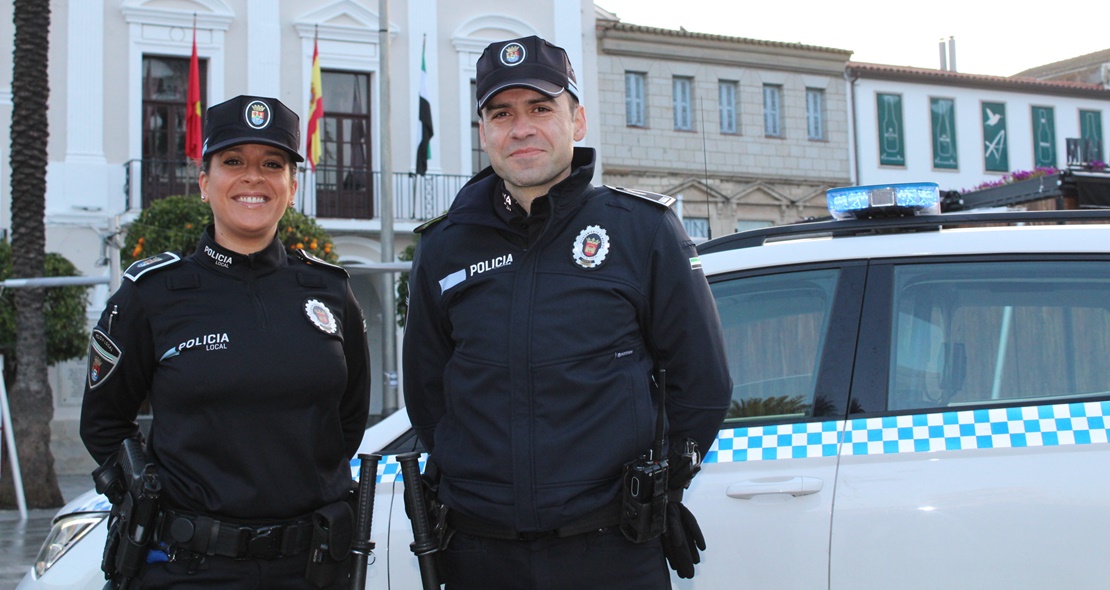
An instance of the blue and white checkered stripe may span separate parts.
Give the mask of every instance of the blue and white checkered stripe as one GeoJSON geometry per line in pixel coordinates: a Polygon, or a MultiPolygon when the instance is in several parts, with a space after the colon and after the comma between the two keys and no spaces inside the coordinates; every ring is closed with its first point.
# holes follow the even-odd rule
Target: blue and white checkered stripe
{"type": "MultiPolygon", "coordinates": [[[[400,465],[397,459],[397,455],[384,455],[377,465],[377,477],[376,482],[380,484],[384,482],[391,483],[403,480],[400,469],[400,465]]],[[[358,480],[361,462],[357,456],[351,460],[352,479],[358,480]]],[[[422,453],[419,460],[419,464],[420,472],[423,473],[426,463],[427,457],[427,453],[422,453]]]]}
{"type": "Polygon", "coordinates": [[[867,455],[1000,448],[1017,448],[1110,443],[1110,401],[1093,402],[959,411],[745,428],[723,430],[705,458],[705,462],[735,462],[836,456],[839,445],[843,444],[842,455],[867,455]]]}
{"type": "Polygon", "coordinates": [[[736,462],[831,456],[836,456],[841,432],[843,428],[844,421],[819,422],[735,428],[721,431],[705,457],[703,462],[736,462]]]}

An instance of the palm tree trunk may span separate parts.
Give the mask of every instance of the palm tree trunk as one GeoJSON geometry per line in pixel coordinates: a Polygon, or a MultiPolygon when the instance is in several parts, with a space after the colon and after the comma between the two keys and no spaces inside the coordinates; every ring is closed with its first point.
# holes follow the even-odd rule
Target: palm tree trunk
{"type": "MultiPolygon", "coordinates": [[[[45,244],[45,203],[48,131],[47,102],[49,94],[48,65],[50,6],[47,0],[15,0],[13,7],[15,29],[12,91],[11,166],[13,277],[27,278],[44,276],[45,244]]],[[[14,431],[28,507],[37,508],[57,507],[63,503],[56,476],[50,443],[53,400],[47,377],[47,359],[43,289],[18,289],[15,295],[16,317],[16,334],[13,384],[9,396],[14,431]]],[[[15,504],[11,477],[0,479],[0,505],[9,506],[15,504]]]]}

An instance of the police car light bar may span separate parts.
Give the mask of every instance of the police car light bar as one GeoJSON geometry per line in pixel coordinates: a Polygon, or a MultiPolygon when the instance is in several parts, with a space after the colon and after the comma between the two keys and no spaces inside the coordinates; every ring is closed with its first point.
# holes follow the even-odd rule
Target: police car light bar
{"type": "Polygon", "coordinates": [[[830,189],[826,192],[828,210],[834,219],[840,220],[883,217],[939,214],[941,210],[938,184],[930,182],[846,187],[830,189]]]}

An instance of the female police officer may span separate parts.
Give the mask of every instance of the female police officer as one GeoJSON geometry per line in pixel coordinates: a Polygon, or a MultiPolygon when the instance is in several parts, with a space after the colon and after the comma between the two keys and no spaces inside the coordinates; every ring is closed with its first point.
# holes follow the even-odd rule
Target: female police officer
{"type": "Polygon", "coordinates": [[[200,197],[212,207],[214,225],[206,228],[196,252],[186,258],[168,252],[131,265],[122,286],[111,298],[93,333],[81,424],[82,439],[97,462],[108,461],[124,439],[142,437],[134,419],[146,399],[154,414],[146,447],[160,477],[162,506],[149,562],[136,577],[142,588],[300,588],[342,583],[342,566],[320,576],[321,570],[306,567],[321,560],[320,544],[328,545],[334,557],[342,557],[343,538],[321,538],[321,530],[350,531],[350,459],[360,443],[369,407],[368,357],[363,316],[343,270],[306,255],[291,258],[276,235],[278,223],[295,196],[299,138],[299,118],[277,99],[241,95],[207,110],[200,197]]]}

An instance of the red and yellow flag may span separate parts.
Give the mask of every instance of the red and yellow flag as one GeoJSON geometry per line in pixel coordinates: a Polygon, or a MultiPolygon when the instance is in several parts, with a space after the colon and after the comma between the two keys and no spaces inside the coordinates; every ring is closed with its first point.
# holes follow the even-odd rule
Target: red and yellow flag
{"type": "Polygon", "coordinates": [[[202,156],[202,120],[200,96],[200,86],[198,58],[196,40],[196,26],[194,22],[192,54],[190,61],[190,66],[187,90],[187,99],[185,124],[185,154],[187,158],[199,161],[202,156]]]}
{"type": "Polygon", "coordinates": [[[322,89],[322,82],[318,50],[318,43],[315,39],[310,87],[310,98],[306,140],[306,158],[314,172],[321,155],[321,129],[324,112],[322,89]]]}

